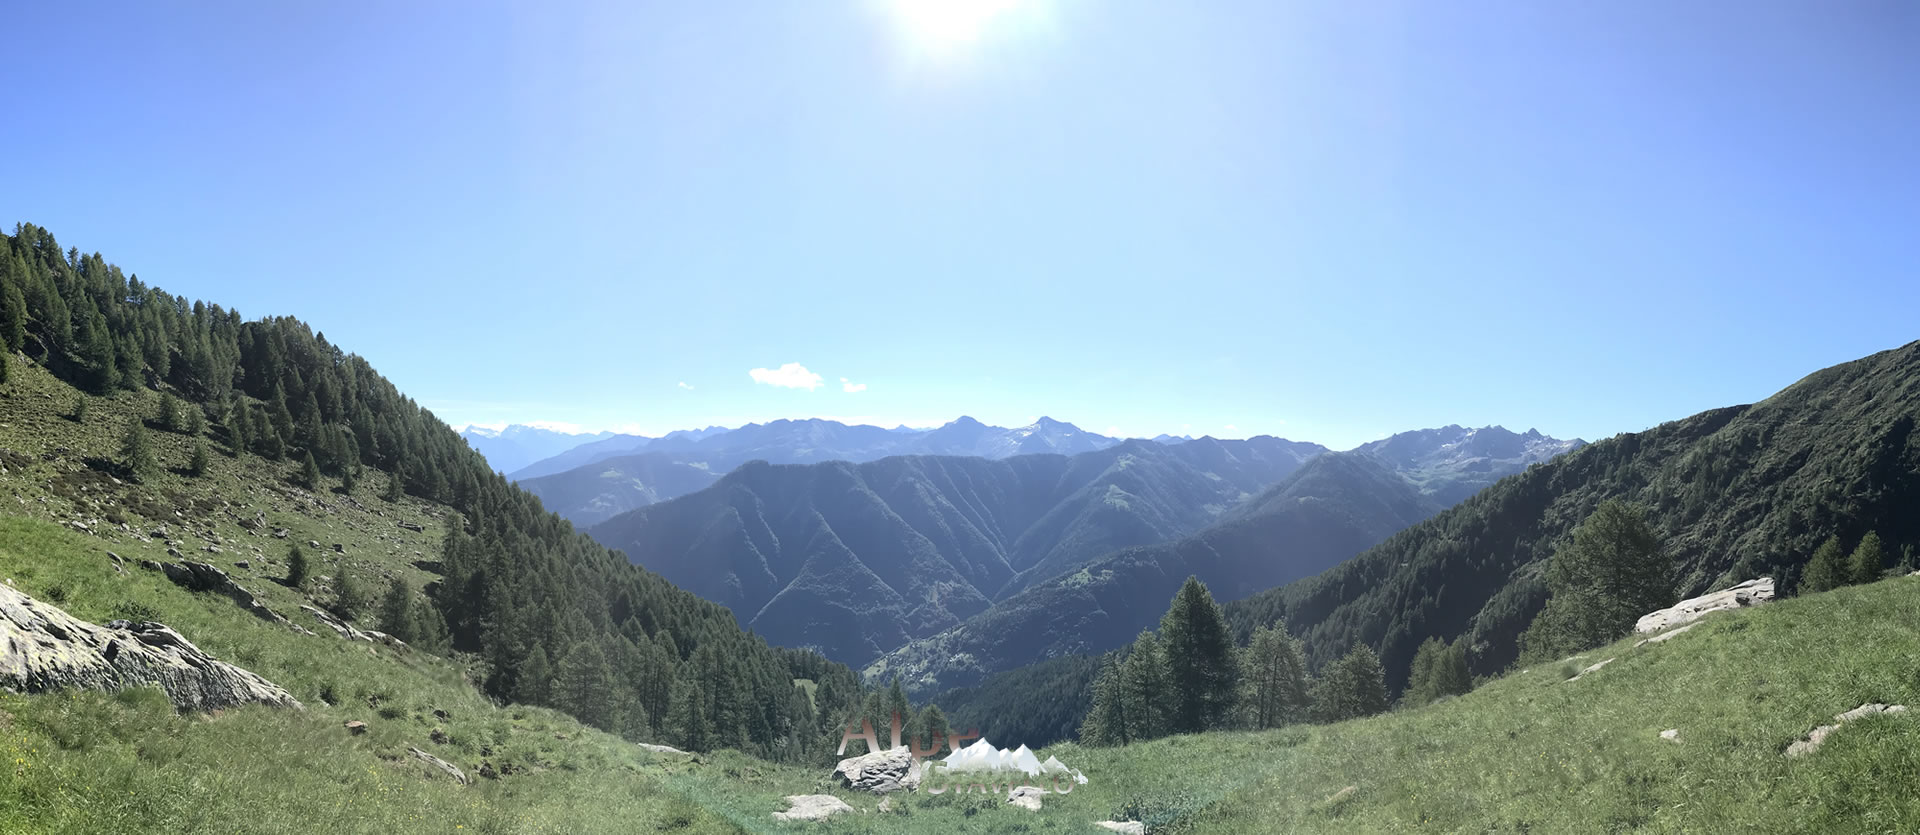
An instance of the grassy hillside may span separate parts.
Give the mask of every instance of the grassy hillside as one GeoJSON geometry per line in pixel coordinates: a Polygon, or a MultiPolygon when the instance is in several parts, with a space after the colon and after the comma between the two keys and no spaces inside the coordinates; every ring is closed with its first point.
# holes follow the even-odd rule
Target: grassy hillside
{"type": "MultiPolygon", "coordinates": [[[[149,402],[130,392],[90,398],[86,419],[77,423],[61,415],[77,393],[40,369],[13,360],[12,379],[0,392],[0,580],[95,623],[130,616],[166,622],[208,652],[283,685],[307,706],[301,711],[252,707],[207,716],[177,715],[161,692],[0,694],[0,750],[10,767],[0,770],[0,832],[219,831],[297,832],[329,820],[331,831],[578,831],[628,820],[684,821],[686,831],[732,831],[663,784],[669,767],[654,756],[549,709],[495,707],[454,663],[426,653],[342,640],[298,608],[307,595],[281,585],[288,542],[321,541],[323,549],[309,549],[315,576],[349,571],[369,585],[398,575],[419,585],[433,577],[414,564],[437,558],[442,508],[408,498],[396,503],[313,494],[290,485],[293,464],[215,454],[206,478],[164,473],[156,490],[135,490],[75,461],[113,455],[128,418],[149,402]],[[271,608],[318,635],[304,635],[247,614],[222,595],[188,593],[138,561],[170,559],[166,540],[146,535],[164,525],[184,556],[221,566],[271,608]],[[516,773],[463,788],[407,755],[409,745],[427,750],[477,775],[482,760],[516,773]],[[369,733],[354,737],[342,727],[349,719],[368,722],[369,733]],[[264,517],[257,534],[238,522],[264,517]]],[[[186,437],[155,430],[151,437],[164,467],[185,467],[191,451],[186,437]]]]}

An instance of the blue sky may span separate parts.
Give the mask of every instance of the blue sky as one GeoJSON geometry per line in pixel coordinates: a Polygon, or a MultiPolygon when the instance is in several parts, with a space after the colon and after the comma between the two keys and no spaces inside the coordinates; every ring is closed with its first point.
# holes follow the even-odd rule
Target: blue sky
{"type": "Polygon", "coordinates": [[[1124,434],[1275,434],[1343,447],[1404,428],[1494,423],[1592,439],[1767,395],[1806,373],[1920,337],[1920,5],[1911,2],[1305,3],[1130,0],[772,0],[710,3],[41,3],[10,9],[0,72],[6,88],[0,222],[31,221],[174,292],[310,322],[454,424],[545,421],[649,431],[809,415],[926,424],[965,414],[1008,425],[1042,414],[1124,434]]]}

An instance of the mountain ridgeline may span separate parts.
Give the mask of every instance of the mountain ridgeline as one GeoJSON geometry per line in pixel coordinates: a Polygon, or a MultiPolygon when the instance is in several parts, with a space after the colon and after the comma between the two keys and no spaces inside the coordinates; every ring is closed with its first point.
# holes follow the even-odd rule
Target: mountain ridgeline
{"type": "Polygon", "coordinates": [[[1920,341],[1811,374],[1761,403],[1717,409],[1604,441],[1521,473],[1317,576],[1227,606],[1242,635],[1257,625],[1281,623],[1306,642],[1312,661],[1323,664],[1358,642],[1377,647],[1394,689],[1401,687],[1415,649],[1429,637],[1467,640],[1473,672],[1487,675],[1504,669],[1516,658],[1518,637],[1544,605],[1546,560],[1576,525],[1606,499],[1622,499],[1640,505],[1666,545],[1678,595],[1692,595],[1756,576],[1774,576],[1784,592],[1792,590],[1803,567],[1822,541],[1836,536],[1850,547],[1869,531],[1878,531],[1893,559],[1911,567],[1920,543],[1920,402],[1920,341]]]}
{"type": "MultiPolygon", "coordinates": [[[[426,595],[443,640],[475,659],[475,677],[489,697],[559,706],[593,724],[639,738],[669,739],[699,748],[734,747],[768,757],[794,759],[816,755],[816,742],[857,694],[851,671],[809,653],[776,649],[743,631],[725,608],[691,595],[592,541],[492,470],[451,428],[401,393],[359,356],[348,354],[292,317],[244,321],[238,312],[169,295],[93,255],[62,250],[49,231],[23,224],[0,243],[0,342],[78,389],[108,396],[157,390],[169,426],[180,402],[197,411],[179,430],[219,442],[230,457],[257,456],[297,473],[289,480],[302,491],[330,491],[345,502],[398,502],[404,493],[435,503],[451,529],[441,559],[420,561],[442,575],[426,595]],[[846,683],[821,689],[846,695],[812,707],[795,678],[846,683]],[[384,499],[360,484],[368,469],[390,473],[384,499]],[[541,669],[571,681],[581,700],[562,695],[541,669]]],[[[140,466],[92,459],[86,467],[118,472],[128,484],[145,481],[140,466]]],[[[78,396],[66,420],[84,427],[88,397],[78,396]]],[[[169,505],[166,514],[150,509],[153,524],[184,521],[169,505]]],[[[141,420],[134,419],[126,437],[144,438],[141,420]]]]}
{"type": "Polygon", "coordinates": [[[729,430],[718,428],[676,432],[657,439],[621,435],[587,444],[511,474],[524,488],[542,497],[550,508],[585,528],[629,510],[692,492],[751,460],[777,464],[806,464],[834,461],[866,462],[897,455],[944,455],[1002,459],[1017,455],[1046,453],[1072,455],[1110,448],[1121,440],[1086,432],[1070,424],[1043,417],[1028,426],[1012,429],[988,426],[970,417],[963,417],[932,430],[851,425],[825,419],[779,420],[729,430]]]}
{"type": "Polygon", "coordinates": [[[981,457],[897,456],[860,464],[839,461],[812,465],[747,464],[704,491],[621,515],[591,530],[596,539],[707,598],[723,603],[753,630],[792,645],[819,647],[829,658],[859,662],[956,624],[1027,585],[1119,548],[1176,537],[1210,523],[1229,508],[1323,452],[1320,446],[1264,437],[1241,441],[1200,440],[1173,446],[1138,440],[1079,455],[1022,455],[995,461],[981,457]]]}

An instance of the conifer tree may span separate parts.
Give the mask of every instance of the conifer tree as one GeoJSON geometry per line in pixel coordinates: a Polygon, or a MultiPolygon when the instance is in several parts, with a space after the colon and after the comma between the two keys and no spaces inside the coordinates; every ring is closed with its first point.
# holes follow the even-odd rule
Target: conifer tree
{"type": "Polygon", "coordinates": [[[0,348],[9,354],[19,351],[24,346],[27,315],[25,298],[18,283],[25,279],[23,263],[19,267],[20,272],[10,276],[6,275],[8,264],[19,264],[16,260],[9,258],[4,251],[4,247],[0,245],[0,348]]]}
{"type": "Polygon", "coordinates": [[[198,436],[204,432],[206,427],[205,414],[202,407],[195,405],[186,406],[184,431],[192,435],[198,436]]]}
{"type": "Polygon", "coordinates": [[[1878,581],[1886,567],[1886,553],[1878,533],[1870,531],[1865,535],[1852,553],[1848,561],[1848,573],[1852,582],[1858,584],[1872,583],[1878,581]]]}
{"type": "Polygon", "coordinates": [[[76,393],[69,410],[69,418],[76,423],[84,423],[88,412],[89,398],[83,393],[76,393]]]}
{"type": "Polygon", "coordinates": [[[395,578],[391,582],[380,603],[378,620],[381,630],[403,641],[411,643],[415,640],[412,630],[414,620],[411,610],[411,591],[404,579],[395,578]]]}
{"type": "Polygon", "coordinates": [[[300,588],[305,584],[309,569],[307,555],[298,543],[291,545],[289,550],[287,575],[284,581],[285,585],[292,588],[300,588]]]}
{"type": "Polygon", "coordinates": [[[1133,741],[1128,729],[1127,705],[1122,684],[1121,663],[1110,657],[1104,664],[1093,686],[1092,702],[1088,715],[1083,719],[1078,736],[1083,744],[1094,746],[1125,746],[1133,741]]]}
{"type": "Polygon", "coordinates": [[[382,499],[390,503],[396,503],[400,501],[403,495],[400,475],[397,471],[389,474],[382,495],[382,499]]]}
{"type": "Polygon", "coordinates": [[[1528,657],[1549,657],[1582,650],[1625,636],[1641,614],[1671,605],[1676,600],[1670,564],[1663,544],[1638,506],[1609,498],[1573,530],[1571,540],[1556,548],[1548,566],[1549,601],[1520,639],[1528,657]]]}
{"type": "Polygon", "coordinates": [[[449,647],[450,641],[449,629],[443,616],[434,606],[416,602],[410,608],[411,625],[409,631],[411,637],[407,640],[416,648],[438,654],[444,654],[449,647]]]}
{"type": "Polygon", "coordinates": [[[1257,629],[1243,654],[1242,673],[1245,679],[1247,720],[1253,729],[1266,729],[1301,721],[1309,708],[1308,681],[1299,643],[1278,626],[1257,629]]]}
{"type": "Polygon", "coordinates": [[[544,705],[549,703],[549,694],[551,674],[548,656],[543,646],[535,642],[525,661],[520,664],[512,696],[513,701],[525,704],[544,705]]]}
{"type": "Polygon", "coordinates": [[[3,386],[9,382],[12,364],[10,355],[6,353],[0,353],[0,386],[3,386]]]}
{"type": "Polygon", "coordinates": [[[1377,656],[1370,647],[1357,643],[1347,655],[1330,665],[1323,676],[1314,684],[1313,701],[1315,718],[1322,722],[1335,722],[1383,713],[1389,706],[1384,680],[1384,671],[1377,656]]]}
{"type": "Polygon", "coordinates": [[[147,436],[145,427],[138,416],[130,418],[123,436],[121,451],[121,465],[138,483],[150,483],[159,472],[159,465],[147,436]]]}
{"type": "Polygon", "coordinates": [[[569,650],[558,665],[552,697],[554,706],[572,715],[584,723],[605,729],[610,727],[613,718],[612,678],[606,657],[596,641],[582,641],[569,650]]]}
{"type": "Polygon", "coordinates": [[[169,431],[178,432],[184,430],[184,419],[181,413],[181,402],[170,392],[162,392],[158,400],[155,422],[161,427],[169,431]]]}
{"type": "Polygon", "coordinates": [[[208,446],[204,438],[196,438],[194,444],[189,466],[189,471],[192,475],[197,477],[205,475],[210,465],[208,446]]]}
{"type": "Polygon", "coordinates": [[[1167,708],[1168,731],[1175,733],[1193,733],[1224,726],[1234,707],[1238,686],[1237,654],[1221,609],[1198,579],[1190,576],[1176,595],[1159,628],[1159,642],[1172,688],[1167,708]]]}
{"type": "Polygon", "coordinates": [[[1408,682],[1402,696],[1402,703],[1412,706],[1424,705],[1443,697],[1464,694],[1472,688],[1472,681],[1466,662],[1464,645],[1459,641],[1450,644],[1435,637],[1430,637],[1420,645],[1411,663],[1408,682]]]}
{"type": "Polygon", "coordinates": [[[921,712],[916,723],[916,739],[924,734],[928,746],[937,751],[951,732],[949,721],[942,710],[935,704],[929,703],[921,712]]]}
{"type": "Polygon", "coordinates": [[[364,612],[368,603],[367,594],[358,582],[352,578],[343,561],[334,580],[335,601],[334,606],[334,613],[344,620],[357,620],[364,612]]]}
{"type": "Polygon", "coordinates": [[[671,705],[667,722],[672,739],[678,743],[678,747],[688,750],[706,750],[711,732],[706,713],[705,696],[698,684],[685,670],[674,681],[671,693],[671,705]]]}
{"type": "Polygon", "coordinates": [[[270,434],[277,439],[279,446],[283,447],[290,443],[294,436],[294,419],[289,409],[284,389],[275,383],[268,405],[268,422],[272,432],[263,432],[263,434],[270,434]]]}
{"type": "Polygon", "coordinates": [[[236,458],[252,450],[252,425],[250,410],[243,401],[236,400],[231,409],[231,413],[228,421],[229,451],[236,458]]]}
{"type": "Polygon", "coordinates": [[[1126,711],[1126,736],[1134,740],[1154,739],[1175,731],[1176,710],[1179,706],[1180,693],[1165,645],[1154,633],[1143,631],[1136,639],[1121,666],[1121,692],[1126,711]]]}
{"type": "Polygon", "coordinates": [[[1839,538],[1835,536],[1828,539],[1819,546],[1810,560],[1800,581],[1801,590],[1807,592],[1822,592],[1845,585],[1850,578],[1839,538]]]}
{"type": "Polygon", "coordinates": [[[311,490],[319,489],[322,477],[317,464],[311,452],[305,452],[298,478],[298,484],[311,490]]]}

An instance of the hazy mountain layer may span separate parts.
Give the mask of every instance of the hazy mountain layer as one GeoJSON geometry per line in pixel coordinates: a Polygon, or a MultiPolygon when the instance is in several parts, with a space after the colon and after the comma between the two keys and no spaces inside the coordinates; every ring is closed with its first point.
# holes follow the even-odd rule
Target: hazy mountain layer
{"type": "Polygon", "coordinates": [[[1062,570],[1116,549],[1173,538],[1202,527],[1259,489],[1292,473],[1324,447],[1264,437],[1241,441],[1203,440],[1172,446],[1137,440],[1081,455],[1022,455],[1000,460],[950,456],[898,456],[860,464],[777,465],[758,462],[742,467],[706,490],[615,517],[591,530],[595,537],[640,563],[734,610],[741,622],[788,645],[819,646],[832,657],[863,660],[956,624],[1050,569],[1062,570]]]}

